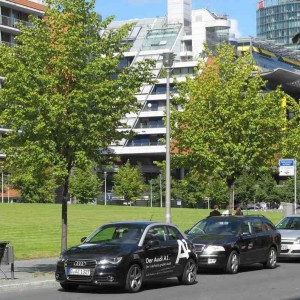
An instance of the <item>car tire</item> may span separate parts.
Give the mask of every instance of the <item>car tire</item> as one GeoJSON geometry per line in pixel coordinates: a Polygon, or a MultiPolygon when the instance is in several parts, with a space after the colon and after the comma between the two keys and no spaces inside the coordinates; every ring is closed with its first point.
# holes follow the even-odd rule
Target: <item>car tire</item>
{"type": "Polygon", "coordinates": [[[266,262],[263,263],[264,268],[271,269],[273,269],[277,267],[277,250],[273,247],[271,247],[268,253],[268,256],[266,262]]]}
{"type": "Polygon", "coordinates": [[[61,287],[65,290],[69,291],[73,291],[77,289],[78,287],[78,285],[76,284],[64,283],[60,283],[61,287]]]}
{"type": "Polygon", "coordinates": [[[141,288],[143,281],[143,272],[141,267],[137,264],[132,264],[129,269],[127,273],[125,286],[125,290],[128,292],[133,293],[139,292],[141,288]]]}
{"type": "Polygon", "coordinates": [[[225,269],[226,273],[230,274],[234,274],[238,273],[240,261],[239,259],[239,255],[237,251],[233,250],[230,254],[228,259],[227,264],[225,269]]]}
{"type": "Polygon", "coordinates": [[[182,275],[178,277],[178,279],[181,284],[190,285],[194,284],[196,280],[197,272],[197,267],[196,262],[192,259],[188,259],[184,268],[182,275]]]}

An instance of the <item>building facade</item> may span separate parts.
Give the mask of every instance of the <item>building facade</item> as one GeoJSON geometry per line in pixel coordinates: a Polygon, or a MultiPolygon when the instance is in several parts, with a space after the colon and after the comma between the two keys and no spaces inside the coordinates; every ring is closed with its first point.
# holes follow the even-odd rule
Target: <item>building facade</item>
{"type": "Polygon", "coordinates": [[[168,12],[166,17],[159,17],[147,19],[119,21],[110,24],[109,29],[118,28],[126,23],[132,22],[136,23],[132,31],[125,40],[131,44],[130,50],[126,52],[122,65],[129,66],[146,59],[152,59],[157,62],[153,72],[157,82],[152,85],[144,85],[141,90],[136,96],[142,108],[137,114],[128,114],[123,121],[135,135],[132,139],[120,141],[116,144],[110,145],[109,150],[121,158],[120,165],[129,160],[133,164],[140,163],[145,177],[151,178],[158,175],[160,168],[156,166],[156,162],[165,161],[166,151],[165,139],[166,129],[164,120],[166,109],[166,99],[167,95],[166,74],[163,65],[163,53],[172,51],[175,55],[170,84],[170,92],[175,94],[174,77],[179,81],[185,80],[185,76],[193,76],[194,70],[202,56],[205,42],[212,48],[223,41],[228,41],[229,37],[230,21],[224,16],[218,16],[208,10],[202,9],[192,11],[192,0],[168,0],[167,5],[168,12]]]}
{"type": "Polygon", "coordinates": [[[300,45],[297,40],[293,42],[293,38],[300,32],[300,1],[296,0],[264,0],[258,2],[256,16],[257,37],[263,39],[267,39],[275,41],[278,44],[291,47],[295,49],[300,49],[300,45]]]}

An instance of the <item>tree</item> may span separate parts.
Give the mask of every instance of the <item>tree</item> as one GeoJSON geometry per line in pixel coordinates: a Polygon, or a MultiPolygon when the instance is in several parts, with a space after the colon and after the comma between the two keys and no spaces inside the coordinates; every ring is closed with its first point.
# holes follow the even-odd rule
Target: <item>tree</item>
{"type": "Polygon", "coordinates": [[[33,26],[27,27],[19,22],[20,35],[16,37],[17,45],[11,48],[2,43],[0,47],[0,74],[5,78],[3,87],[0,91],[0,122],[10,129],[5,139],[1,139],[1,148],[6,154],[9,168],[23,170],[36,175],[36,170],[49,168],[57,186],[62,187],[62,250],[67,249],[67,204],[69,189],[69,179],[74,166],[83,167],[91,161],[100,162],[99,149],[123,138],[126,133],[117,129],[125,126],[121,121],[126,113],[138,111],[139,106],[134,94],[139,90],[142,83],[149,82],[152,75],[150,68],[151,62],[147,61],[139,63],[134,67],[120,69],[119,64],[124,52],[129,46],[123,43],[123,39],[128,33],[133,24],[126,25],[118,30],[106,30],[103,35],[98,34],[106,29],[112,18],[102,21],[94,11],[94,1],[74,0],[45,0],[48,5],[43,19],[29,18],[33,26]]]}
{"type": "Polygon", "coordinates": [[[200,205],[204,207],[205,201],[209,198],[211,208],[215,204],[223,204],[225,207],[227,199],[224,192],[226,187],[224,181],[219,178],[215,178],[211,176],[207,176],[207,174],[203,174],[195,169],[191,169],[183,180],[174,180],[172,183],[172,194],[176,200],[177,199],[184,201],[188,206],[193,207],[199,207],[200,205]]]}
{"type": "Polygon", "coordinates": [[[143,177],[140,171],[140,166],[131,166],[129,160],[127,160],[126,164],[120,167],[118,172],[114,176],[114,185],[113,190],[116,195],[124,197],[126,202],[136,201],[140,197],[142,196],[143,191],[145,187],[143,177]]]}
{"type": "Polygon", "coordinates": [[[215,56],[209,53],[210,58],[206,64],[199,64],[199,69],[194,78],[187,79],[187,81],[178,85],[179,97],[175,103],[181,106],[183,111],[172,111],[172,135],[179,152],[179,156],[182,165],[191,166],[196,166],[200,169],[224,178],[229,189],[229,196],[230,210],[233,210],[233,186],[236,179],[246,171],[255,173],[262,169],[270,167],[273,156],[282,151],[281,146],[285,121],[285,112],[282,107],[282,102],[284,94],[279,88],[269,92],[264,89],[266,83],[259,74],[254,74],[253,61],[249,53],[236,57],[234,47],[224,43],[217,47],[217,51],[215,56]]]}
{"type": "Polygon", "coordinates": [[[94,200],[100,194],[102,182],[98,177],[93,167],[90,166],[85,169],[80,169],[75,167],[70,179],[70,194],[74,197],[81,203],[85,204],[90,202],[94,200]]]}
{"type": "Polygon", "coordinates": [[[56,184],[55,180],[52,175],[52,168],[43,168],[39,169],[27,166],[26,170],[10,170],[11,178],[11,182],[14,188],[18,189],[23,202],[36,203],[53,203],[55,198],[55,194],[56,184]]]}

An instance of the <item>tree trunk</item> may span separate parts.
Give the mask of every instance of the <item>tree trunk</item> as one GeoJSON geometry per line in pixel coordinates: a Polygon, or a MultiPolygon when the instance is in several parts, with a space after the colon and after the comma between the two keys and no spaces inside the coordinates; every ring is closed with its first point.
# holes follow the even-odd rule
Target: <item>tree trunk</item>
{"type": "Polygon", "coordinates": [[[61,251],[65,251],[67,248],[67,223],[68,212],[67,214],[68,196],[69,178],[66,178],[65,181],[63,188],[62,207],[62,226],[61,231],[62,229],[61,236],[61,251]]]}

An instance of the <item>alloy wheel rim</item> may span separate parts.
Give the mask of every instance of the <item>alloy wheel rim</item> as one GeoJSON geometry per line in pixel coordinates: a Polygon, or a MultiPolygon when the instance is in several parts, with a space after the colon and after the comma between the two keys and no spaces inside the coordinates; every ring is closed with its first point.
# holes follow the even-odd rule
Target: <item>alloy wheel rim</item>
{"type": "Polygon", "coordinates": [[[276,254],[274,250],[272,249],[270,253],[270,259],[269,257],[270,261],[270,265],[272,266],[275,266],[277,259],[276,258],[276,254]]]}
{"type": "Polygon", "coordinates": [[[232,257],[231,263],[231,267],[233,272],[236,272],[238,268],[238,258],[236,254],[235,253],[232,257]]]}
{"type": "Polygon", "coordinates": [[[196,270],[194,262],[190,261],[188,265],[187,272],[187,278],[189,282],[193,282],[195,279],[196,274],[196,270]]]}
{"type": "Polygon", "coordinates": [[[136,289],[140,287],[141,283],[141,278],[142,276],[141,271],[138,267],[134,267],[132,270],[132,271],[130,275],[130,285],[132,289],[136,289]]]}

